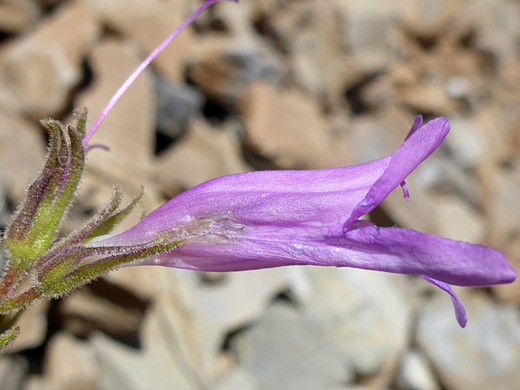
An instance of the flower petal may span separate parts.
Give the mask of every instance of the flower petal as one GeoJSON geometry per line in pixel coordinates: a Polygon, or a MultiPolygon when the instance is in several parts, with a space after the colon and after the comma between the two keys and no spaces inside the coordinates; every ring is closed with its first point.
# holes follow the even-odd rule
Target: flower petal
{"type": "Polygon", "coordinates": [[[423,124],[423,119],[422,115],[418,115],[414,120],[414,123],[413,123],[411,128],[405,139],[405,141],[420,128],[423,124]]]}
{"type": "Polygon", "coordinates": [[[516,272],[502,253],[485,246],[447,239],[407,229],[389,228],[377,228],[372,226],[349,231],[346,235],[348,239],[352,240],[358,251],[371,260],[373,264],[365,264],[365,268],[398,273],[423,275],[450,284],[464,286],[486,286],[504,283],[509,283],[515,280],[516,272]]]}
{"type": "Polygon", "coordinates": [[[310,171],[272,171],[254,172],[221,177],[194,187],[163,205],[131,229],[116,235],[101,237],[89,242],[89,246],[109,247],[132,246],[158,241],[181,243],[175,249],[146,258],[139,264],[158,265],[206,271],[239,271],[293,265],[311,265],[349,267],[398,273],[420,275],[451,295],[458,321],[463,327],[466,320],[464,309],[449,285],[482,286],[512,282],[516,277],[516,273],[502,253],[487,247],[441,238],[411,230],[391,228],[378,228],[358,218],[370,211],[401,183],[405,197],[409,194],[403,179],[437,148],[449,131],[448,121],[441,118],[422,126],[422,118],[418,117],[404,143],[392,156],[356,166],[310,171]]]}
{"type": "Polygon", "coordinates": [[[398,273],[423,275],[446,283],[467,286],[480,286],[511,282],[516,274],[502,254],[487,247],[449,240],[409,230],[376,228],[372,226],[363,226],[355,219],[348,225],[350,230],[343,232],[345,219],[362,215],[402,182],[412,169],[425,159],[440,143],[449,130],[446,119],[438,119],[420,127],[420,117],[415,123],[407,140],[392,156],[357,166],[311,171],[263,171],[227,176],[212,180],[191,189],[168,202],[131,229],[114,236],[98,240],[92,245],[138,245],[166,236],[173,240],[182,240],[183,244],[171,253],[164,253],[143,263],[213,271],[234,271],[300,264],[346,266],[398,273]]]}
{"type": "Polygon", "coordinates": [[[360,217],[370,212],[386,198],[397,186],[403,182],[410,173],[439,147],[449,131],[449,122],[444,118],[438,118],[433,120],[422,126],[422,117],[417,117],[404,143],[391,157],[391,159],[385,171],[370,189],[362,201],[356,207],[344,225],[343,229],[345,232],[349,230],[351,224],[360,217]]]}
{"type": "Polygon", "coordinates": [[[481,245],[474,245],[463,242],[446,239],[410,230],[391,228],[362,227],[350,231],[345,235],[333,236],[327,235],[317,227],[307,226],[236,225],[234,230],[228,225],[229,221],[222,221],[222,226],[205,235],[188,239],[172,253],[163,253],[143,263],[209,271],[235,271],[293,265],[314,265],[350,267],[396,273],[421,275],[446,283],[465,286],[483,286],[512,282],[516,277],[516,273],[502,253],[481,245]]]}
{"type": "Polygon", "coordinates": [[[422,276],[425,280],[440,288],[449,294],[451,298],[453,305],[457,321],[463,329],[467,324],[468,318],[464,307],[462,303],[458,298],[452,289],[450,285],[440,281],[430,278],[426,276],[422,276]]]}
{"type": "Polygon", "coordinates": [[[224,218],[232,218],[238,223],[248,226],[270,226],[274,228],[305,226],[314,227],[329,234],[340,233],[344,222],[354,208],[364,197],[375,181],[382,175],[390,160],[390,156],[370,163],[347,167],[307,171],[259,171],[221,177],[201,184],[179,195],[153,212],[134,227],[109,240],[118,245],[131,242],[138,244],[153,240],[163,233],[205,218],[217,220],[224,218]]]}

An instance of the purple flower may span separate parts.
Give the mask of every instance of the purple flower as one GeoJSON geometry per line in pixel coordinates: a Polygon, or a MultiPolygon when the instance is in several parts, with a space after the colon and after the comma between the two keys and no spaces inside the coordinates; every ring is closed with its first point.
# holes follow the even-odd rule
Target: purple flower
{"type": "Polygon", "coordinates": [[[438,148],[449,131],[447,119],[439,118],[422,125],[422,117],[417,117],[404,143],[392,156],[360,165],[329,169],[305,171],[263,171],[226,176],[209,181],[187,191],[166,203],[132,228],[116,235],[100,237],[89,244],[96,247],[128,247],[162,240],[180,243],[175,248],[149,257],[138,263],[206,271],[236,271],[294,265],[339,266],[418,275],[449,293],[452,299],[459,324],[464,327],[467,319],[463,306],[450,288],[450,284],[462,286],[485,286],[515,281],[516,273],[502,253],[485,246],[450,240],[411,230],[395,228],[380,228],[358,218],[371,211],[400,184],[407,198],[408,194],[404,180],[416,167],[438,148]]]}

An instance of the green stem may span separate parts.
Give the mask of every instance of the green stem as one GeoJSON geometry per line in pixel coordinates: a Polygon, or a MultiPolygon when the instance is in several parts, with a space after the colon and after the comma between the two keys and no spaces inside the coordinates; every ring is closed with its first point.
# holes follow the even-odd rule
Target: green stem
{"type": "Polygon", "coordinates": [[[18,311],[24,308],[28,305],[41,297],[43,295],[34,287],[33,287],[16,296],[13,298],[7,299],[0,301],[0,313],[5,313],[9,312],[18,311]]]}
{"type": "Polygon", "coordinates": [[[17,323],[19,318],[23,312],[24,310],[22,309],[16,313],[12,316],[6,314],[2,315],[0,315],[0,333],[2,333],[10,329],[17,323]]]}
{"type": "Polygon", "coordinates": [[[5,273],[3,277],[0,281],[0,299],[7,297],[20,282],[23,278],[24,274],[22,269],[12,264],[8,265],[5,273]]]}

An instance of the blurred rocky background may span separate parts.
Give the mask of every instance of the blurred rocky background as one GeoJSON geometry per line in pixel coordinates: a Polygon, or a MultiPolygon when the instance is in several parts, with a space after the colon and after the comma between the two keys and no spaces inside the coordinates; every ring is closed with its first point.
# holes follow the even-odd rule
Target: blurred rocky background
{"type": "MultiPolygon", "coordinates": [[[[520,2],[511,0],[245,0],[215,5],[169,47],[117,105],[92,141],[110,146],[111,151],[95,150],[88,155],[88,173],[66,229],[73,229],[108,199],[115,182],[129,195],[145,184],[146,199],[131,223],[180,192],[213,177],[256,169],[314,169],[360,163],[391,154],[404,138],[416,114],[448,117],[453,129],[442,147],[408,179],[412,200],[404,202],[400,193],[393,194],[370,217],[380,226],[399,226],[491,246],[505,252],[516,268],[520,268],[520,2]]],[[[463,331],[456,323],[449,297],[418,278],[348,269],[290,268],[228,274],[208,274],[150,267],[123,269],[58,301],[35,304],[23,315],[21,336],[11,352],[0,357],[0,389],[5,390],[129,390],[184,389],[203,390],[382,389],[405,390],[515,390],[520,384],[520,283],[484,289],[457,289],[468,310],[469,324],[463,331]]],[[[68,121],[74,107],[88,106],[91,123],[129,72],[200,3],[193,0],[1,0],[0,5],[0,193],[3,198],[0,219],[3,227],[45,156],[46,136],[37,120],[47,117],[68,121]]]]}

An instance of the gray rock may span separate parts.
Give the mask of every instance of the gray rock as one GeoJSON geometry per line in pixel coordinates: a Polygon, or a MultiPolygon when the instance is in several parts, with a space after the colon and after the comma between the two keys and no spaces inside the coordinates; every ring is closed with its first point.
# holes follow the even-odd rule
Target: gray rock
{"type": "Polygon", "coordinates": [[[294,83],[313,98],[328,105],[336,105],[341,98],[343,91],[345,74],[351,72],[350,66],[345,64],[345,55],[348,44],[346,30],[350,25],[346,19],[342,17],[346,14],[345,5],[350,2],[342,1],[338,2],[330,1],[326,2],[296,1],[272,9],[269,16],[265,18],[266,30],[272,34],[272,38],[282,50],[287,52],[289,74],[294,83]]]}
{"type": "MultiPolygon", "coordinates": [[[[102,0],[79,0],[103,21],[105,25],[138,44],[142,53],[149,53],[177,26],[187,17],[192,4],[183,1],[143,0],[132,1],[130,7],[127,0],[113,0],[109,2],[102,0]]],[[[182,80],[187,58],[194,46],[195,35],[192,27],[188,27],[175,39],[175,43],[167,47],[154,61],[152,65],[160,74],[172,81],[178,82],[182,80]]]]}
{"type": "Polygon", "coordinates": [[[22,117],[0,110],[0,168],[1,172],[0,176],[3,187],[2,189],[13,203],[17,204],[23,196],[25,191],[29,184],[35,177],[45,162],[45,150],[44,141],[38,128],[22,117]]]}
{"type": "Polygon", "coordinates": [[[439,390],[440,388],[433,372],[424,354],[417,350],[414,349],[407,352],[404,356],[401,362],[396,382],[397,387],[401,390],[439,390]]]}
{"type": "MultiPolygon", "coordinates": [[[[101,334],[96,334],[92,341],[98,356],[100,366],[99,377],[101,383],[100,390],[107,390],[119,389],[136,390],[174,389],[183,390],[194,389],[185,378],[181,370],[176,363],[175,353],[170,351],[171,346],[162,339],[158,345],[146,345],[143,350],[136,350],[116,342],[101,334]]],[[[161,339],[161,333],[157,332],[156,338],[161,339]]]]}
{"type": "Polygon", "coordinates": [[[270,161],[276,166],[286,169],[313,168],[325,168],[344,164],[345,156],[350,154],[348,145],[333,134],[331,130],[331,125],[314,101],[304,94],[296,90],[289,90],[281,91],[271,84],[258,82],[253,84],[248,88],[241,105],[241,112],[244,118],[244,122],[247,145],[258,154],[270,161]]]}
{"type": "Polygon", "coordinates": [[[498,3],[492,0],[481,0],[469,3],[471,7],[465,9],[466,18],[468,18],[474,23],[478,23],[478,32],[475,44],[478,48],[491,52],[502,61],[507,61],[514,57],[518,50],[516,39],[520,33],[520,29],[517,16],[520,10],[519,4],[515,2],[502,1],[498,3]]]}
{"type": "Polygon", "coordinates": [[[48,299],[45,298],[28,307],[20,318],[17,324],[21,327],[21,331],[14,344],[10,347],[9,351],[13,353],[27,349],[35,348],[41,345],[44,341],[47,331],[47,317],[50,304],[48,299]]]}
{"type": "Polygon", "coordinates": [[[432,190],[442,190],[442,193],[452,193],[460,197],[470,205],[474,206],[478,204],[483,194],[478,182],[475,178],[467,174],[467,170],[454,162],[453,160],[434,155],[424,164],[420,166],[414,174],[414,178],[419,186],[425,189],[432,190]]]}
{"type": "Polygon", "coordinates": [[[214,388],[214,390],[257,390],[259,389],[256,385],[254,380],[248,372],[242,369],[236,369],[221,379],[218,383],[214,388]]]}
{"type": "Polygon", "coordinates": [[[23,379],[25,374],[28,369],[28,365],[27,361],[23,358],[19,356],[12,356],[4,355],[0,357],[0,388],[3,390],[17,390],[21,387],[23,379]]]}
{"type": "Polygon", "coordinates": [[[210,98],[219,103],[235,109],[240,102],[247,86],[255,80],[264,80],[275,83],[279,81],[281,72],[279,60],[276,54],[268,47],[259,45],[255,42],[234,42],[222,41],[218,36],[207,39],[198,49],[194,59],[188,69],[188,75],[195,85],[210,98]]]}
{"type": "Polygon", "coordinates": [[[97,362],[93,347],[87,342],[78,340],[68,333],[64,332],[54,335],[50,342],[46,352],[46,357],[44,365],[45,378],[49,389],[60,390],[94,390],[99,389],[99,379],[97,362]]]}
{"type": "Polygon", "coordinates": [[[228,332],[258,320],[265,312],[269,303],[275,295],[286,289],[288,281],[286,269],[281,268],[232,273],[229,273],[219,286],[200,286],[195,295],[197,310],[206,322],[223,331],[228,332]]]}
{"type": "Polygon", "coordinates": [[[86,337],[94,331],[99,331],[116,338],[135,338],[141,325],[147,304],[130,291],[102,280],[91,287],[86,287],[75,291],[65,298],[57,310],[61,319],[63,327],[79,337],[86,337]]]}
{"type": "Polygon", "coordinates": [[[30,375],[25,382],[25,386],[22,390],[52,390],[49,386],[48,382],[47,382],[45,377],[41,375],[30,375]]]}
{"type": "Polygon", "coordinates": [[[358,373],[365,376],[371,376],[396,363],[406,347],[411,317],[411,303],[406,294],[408,289],[407,280],[404,276],[344,268],[339,269],[325,268],[307,268],[308,289],[298,295],[307,314],[311,318],[327,331],[329,335],[348,357],[349,361],[358,373]]]}
{"type": "MultiPolygon", "coordinates": [[[[150,177],[154,147],[154,122],[153,91],[150,71],[146,70],[136,81],[103,123],[103,128],[109,131],[98,131],[92,141],[96,144],[102,144],[110,148],[110,154],[98,150],[89,155],[88,162],[89,168],[83,178],[80,199],[81,207],[99,209],[110,197],[115,183],[121,186],[125,194],[133,194],[141,183],[147,190],[147,194],[137,209],[154,210],[160,203],[156,195],[154,182],[150,177]]],[[[81,94],[74,104],[79,107],[88,107],[90,121],[98,116],[106,103],[132,70],[139,65],[141,60],[137,55],[133,46],[124,41],[112,39],[103,39],[90,54],[89,61],[97,81],[81,94]]],[[[124,229],[132,226],[140,220],[138,210],[123,221],[119,228],[124,229]]]]}
{"type": "Polygon", "coordinates": [[[287,304],[275,303],[268,311],[258,325],[251,329],[243,337],[235,340],[234,346],[238,353],[239,360],[255,380],[258,389],[284,390],[327,389],[334,388],[351,379],[352,373],[349,369],[347,356],[334,341],[327,329],[287,304]]]}
{"type": "Polygon", "coordinates": [[[198,119],[190,120],[186,135],[172,146],[162,152],[156,160],[154,171],[157,182],[164,193],[172,197],[183,190],[193,187],[205,181],[221,176],[247,171],[251,169],[244,163],[239,140],[234,129],[230,126],[215,128],[198,119]]]}
{"type": "Polygon", "coordinates": [[[82,75],[81,65],[87,51],[91,48],[98,38],[100,30],[99,24],[83,5],[74,2],[68,2],[28,34],[20,37],[16,45],[10,45],[3,53],[0,59],[0,103],[5,110],[13,112],[23,112],[37,118],[53,115],[65,109],[70,91],[80,82],[82,75]]]}
{"type": "Polygon", "coordinates": [[[418,343],[431,361],[440,378],[443,385],[451,390],[510,390],[516,388],[520,382],[520,324],[518,310],[510,306],[494,304],[483,296],[466,293],[461,295],[469,317],[468,327],[460,329],[453,317],[450,299],[440,294],[432,299],[424,308],[419,318],[417,334],[418,343]]]}
{"type": "Polygon", "coordinates": [[[172,138],[178,138],[184,131],[190,117],[201,110],[204,102],[204,98],[201,92],[191,86],[184,84],[174,84],[156,74],[153,80],[154,84],[156,103],[156,125],[158,132],[172,138]]]}
{"type": "Polygon", "coordinates": [[[487,157],[487,150],[486,139],[481,133],[477,131],[473,121],[460,117],[450,118],[450,127],[457,130],[450,133],[450,136],[446,138],[446,146],[450,148],[453,154],[455,160],[463,169],[471,169],[482,163],[482,160],[487,157]]]}
{"type": "Polygon", "coordinates": [[[391,34],[389,34],[394,11],[388,2],[383,0],[371,1],[337,2],[342,6],[338,9],[343,9],[342,16],[346,27],[345,32],[350,50],[356,54],[366,51],[385,51],[388,47],[391,34]]]}

